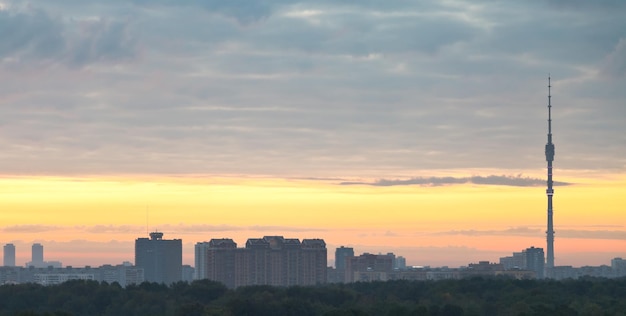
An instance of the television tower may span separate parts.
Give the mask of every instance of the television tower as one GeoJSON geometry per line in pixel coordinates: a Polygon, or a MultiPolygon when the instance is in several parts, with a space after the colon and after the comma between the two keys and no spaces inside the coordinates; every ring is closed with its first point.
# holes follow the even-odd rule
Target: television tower
{"type": "Polygon", "coordinates": [[[547,163],[547,188],[546,192],[547,196],[547,247],[546,270],[548,271],[547,275],[550,276],[551,271],[554,266],[554,240],[553,217],[553,202],[552,200],[554,192],[553,188],[552,169],[552,163],[554,159],[555,149],[553,142],[552,144],[551,119],[551,89],[550,76],[548,76],[548,126],[547,143],[545,147],[545,152],[547,163]]]}

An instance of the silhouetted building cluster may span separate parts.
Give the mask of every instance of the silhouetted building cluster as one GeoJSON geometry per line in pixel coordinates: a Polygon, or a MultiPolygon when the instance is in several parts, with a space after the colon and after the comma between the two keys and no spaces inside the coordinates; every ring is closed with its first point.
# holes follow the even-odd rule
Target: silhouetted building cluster
{"type": "MultiPolygon", "coordinates": [[[[31,260],[25,264],[26,267],[43,268],[51,267],[56,268],[62,268],[62,263],[58,261],[44,261],[44,246],[38,243],[33,243],[31,250],[31,260]]],[[[10,243],[4,245],[4,267],[11,267],[15,266],[16,250],[15,245],[10,243]]]]}
{"type": "MultiPolygon", "coordinates": [[[[24,267],[15,267],[15,244],[4,245],[4,266],[0,268],[0,284],[33,283],[52,285],[71,280],[91,280],[111,283],[116,282],[123,286],[140,283],[144,281],[171,284],[180,281],[190,282],[194,279],[208,279],[221,282],[230,288],[252,285],[301,286],[325,283],[341,283],[398,280],[434,280],[457,279],[478,276],[503,276],[519,279],[544,278],[546,269],[543,248],[531,247],[501,258],[499,264],[482,261],[458,268],[438,267],[407,267],[405,258],[392,253],[382,254],[364,253],[355,257],[353,248],[341,246],[335,250],[335,267],[327,267],[327,248],[323,239],[299,239],[270,236],[248,239],[244,248],[238,248],[234,240],[226,238],[200,242],[195,245],[195,267],[182,264],[182,239],[164,240],[163,233],[152,232],[149,238],[138,238],[135,242],[135,266],[127,262],[121,265],[77,268],[70,267],[62,268],[60,262],[44,260],[42,244],[33,244],[31,261],[24,267]]],[[[570,266],[557,266],[551,269],[550,279],[574,279],[584,276],[612,278],[617,277],[626,277],[626,259],[613,258],[610,265],[574,267],[570,266]]]]}
{"type": "Polygon", "coordinates": [[[327,277],[326,273],[327,251],[325,242],[321,239],[305,239],[285,238],[281,236],[265,236],[265,237],[248,239],[244,248],[237,248],[237,244],[231,239],[213,239],[208,242],[200,242],[195,245],[196,278],[213,280],[221,282],[230,288],[252,285],[269,285],[278,286],[311,285],[326,283],[327,277]]]}
{"type": "Polygon", "coordinates": [[[514,252],[512,256],[502,257],[500,258],[500,262],[505,270],[509,271],[512,270],[526,270],[535,272],[536,278],[543,279],[545,276],[545,260],[543,248],[530,247],[520,252],[514,252]]]}
{"type": "Polygon", "coordinates": [[[611,260],[611,266],[606,265],[596,266],[583,266],[578,268],[570,266],[556,266],[551,269],[551,278],[558,280],[567,279],[576,279],[587,276],[596,277],[611,278],[626,277],[626,260],[618,257],[611,260]]]}
{"type": "Polygon", "coordinates": [[[129,263],[114,266],[110,265],[105,265],[93,268],[88,266],[83,268],[74,268],[70,266],[63,268],[58,268],[50,266],[45,268],[27,267],[19,267],[11,266],[0,267],[0,284],[8,284],[35,283],[43,285],[54,285],[73,280],[91,280],[100,282],[117,283],[124,287],[131,284],[138,284],[144,282],[144,269],[133,266],[129,263]]]}

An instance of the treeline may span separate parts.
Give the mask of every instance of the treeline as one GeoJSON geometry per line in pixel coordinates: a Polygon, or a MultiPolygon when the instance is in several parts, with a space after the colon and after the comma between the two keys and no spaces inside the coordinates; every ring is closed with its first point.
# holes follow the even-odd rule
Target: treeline
{"type": "Polygon", "coordinates": [[[351,315],[539,315],[626,315],[626,279],[592,279],[557,281],[544,280],[474,279],[435,281],[397,281],[343,284],[331,284],[312,287],[290,287],[252,286],[230,290],[220,283],[204,280],[191,283],[177,283],[169,286],[153,283],[145,283],[124,288],[115,283],[111,284],[88,281],[71,281],[55,286],[42,286],[34,284],[10,285],[0,286],[0,315],[185,315],[189,316],[200,315],[326,315],[330,316],[351,315]]]}

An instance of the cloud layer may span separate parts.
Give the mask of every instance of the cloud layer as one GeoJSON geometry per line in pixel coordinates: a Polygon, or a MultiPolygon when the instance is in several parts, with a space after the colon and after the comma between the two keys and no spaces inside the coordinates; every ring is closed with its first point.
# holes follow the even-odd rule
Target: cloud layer
{"type": "Polygon", "coordinates": [[[0,7],[0,164],[0,173],[92,174],[97,173],[214,173],[317,177],[368,176],[382,178],[417,170],[483,168],[523,170],[544,168],[543,146],[546,141],[547,73],[553,76],[553,121],[557,168],[623,171],[626,166],[625,48],[626,6],[614,1],[554,1],[532,2],[455,1],[383,2],[307,1],[142,1],[53,1],[34,0],[26,4],[20,1],[3,1],[0,7]]]}
{"type": "MultiPolygon", "coordinates": [[[[494,175],[488,176],[454,177],[430,177],[426,178],[422,177],[417,177],[404,180],[400,180],[380,179],[374,182],[341,182],[342,185],[361,185],[384,186],[413,185],[430,186],[434,186],[454,184],[461,184],[468,183],[482,185],[493,185],[516,186],[523,187],[546,186],[546,180],[534,178],[518,176],[494,175]]],[[[563,182],[554,182],[555,186],[569,185],[569,183],[563,182]]]]}

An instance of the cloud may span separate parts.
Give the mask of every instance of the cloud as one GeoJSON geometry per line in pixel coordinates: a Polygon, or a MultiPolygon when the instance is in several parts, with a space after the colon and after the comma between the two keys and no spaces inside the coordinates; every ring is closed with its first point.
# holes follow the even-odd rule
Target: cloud
{"type": "MultiPolygon", "coordinates": [[[[528,227],[515,227],[502,230],[455,230],[436,233],[436,235],[451,235],[474,236],[510,236],[531,237],[544,236],[545,233],[543,229],[528,227]]],[[[591,239],[622,240],[626,240],[626,230],[598,230],[570,229],[556,229],[555,238],[591,239]]]]}
{"type": "Polygon", "coordinates": [[[101,61],[113,61],[118,62],[133,59],[137,53],[136,40],[131,34],[129,22],[104,19],[99,19],[83,21],[79,22],[80,26],[80,30],[77,39],[69,41],[69,46],[66,53],[67,57],[67,61],[74,65],[80,66],[91,63],[101,61]]]}
{"type": "Polygon", "coordinates": [[[149,6],[184,7],[190,7],[195,9],[200,8],[212,13],[217,14],[236,19],[241,24],[248,24],[253,23],[268,17],[274,12],[275,8],[286,1],[257,1],[235,0],[228,1],[212,0],[179,1],[173,0],[133,0],[132,2],[139,6],[149,6]]]}
{"type": "Polygon", "coordinates": [[[141,232],[146,228],[141,226],[133,225],[95,225],[91,226],[83,226],[75,227],[87,233],[100,234],[117,234],[134,233],[141,232]]]}
{"type": "Polygon", "coordinates": [[[51,17],[42,10],[33,9],[26,12],[13,12],[9,10],[0,10],[0,39],[0,56],[5,58],[23,54],[32,55],[40,57],[55,56],[61,54],[65,48],[65,40],[63,37],[63,26],[61,22],[51,17]]]}
{"type": "MultiPolygon", "coordinates": [[[[425,186],[433,186],[468,183],[482,185],[493,185],[516,186],[523,187],[546,186],[546,180],[534,178],[518,176],[511,176],[501,175],[502,176],[493,175],[489,176],[455,177],[430,177],[426,178],[422,177],[417,177],[404,180],[399,180],[381,179],[374,182],[341,182],[340,185],[361,185],[384,186],[418,185],[425,186]]],[[[571,183],[561,182],[554,182],[555,186],[569,185],[571,183]]]]}
{"type": "Polygon", "coordinates": [[[63,229],[61,226],[47,225],[29,224],[27,225],[21,225],[7,226],[0,228],[0,230],[6,233],[37,233],[57,231],[63,229]]]}
{"type": "MultiPolygon", "coordinates": [[[[544,167],[546,73],[553,73],[554,133],[557,148],[556,167],[566,169],[625,170],[624,83],[597,77],[599,64],[606,75],[619,77],[625,25],[623,5],[577,3],[595,8],[591,10],[547,2],[335,1],[120,1],[32,0],[27,8],[8,7],[0,13],[0,82],[0,101],[3,105],[0,163],[0,172],[17,174],[206,173],[268,175],[290,177],[349,178],[357,176],[402,183],[390,177],[422,170],[469,169],[537,170],[544,167]]],[[[435,185],[445,179],[412,179],[416,184],[435,185]]],[[[508,179],[476,179],[469,181],[503,183],[508,179]]],[[[533,185],[514,179],[512,185],[533,185]]]]}
{"type": "Polygon", "coordinates": [[[624,78],[626,75],[626,38],[620,38],[614,49],[605,59],[602,65],[601,64],[600,74],[609,78],[624,78]]]}
{"type": "Polygon", "coordinates": [[[119,62],[134,58],[137,52],[136,39],[130,34],[130,22],[104,18],[66,19],[52,15],[43,9],[35,7],[29,7],[22,9],[12,7],[6,10],[0,10],[0,57],[10,64],[20,64],[25,65],[34,62],[62,63],[67,65],[80,67],[95,62],[119,62]]]}
{"type": "MultiPolygon", "coordinates": [[[[304,227],[282,226],[272,226],[256,225],[248,226],[226,225],[191,224],[167,224],[163,225],[159,225],[149,229],[168,233],[183,234],[209,233],[216,232],[235,232],[242,231],[265,232],[276,232],[285,231],[289,232],[312,231],[325,231],[326,229],[320,228],[304,227]]],[[[146,227],[135,225],[94,225],[92,226],[78,226],[74,228],[87,233],[98,234],[136,234],[145,232],[146,227]]]]}
{"type": "Polygon", "coordinates": [[[572,230],[564,229],[562,230],[558,230],[555,234],[556,238],[565,238],[588,239],[596,239],[619,240],[626,240],[626,230],[572,230]]]}
{"type": "Polygon", "coordinates": [[[475,236],[514,236],[531,237],[535,237],[542,234],[542,230],[541,229],[525,227],[515,227],[502,230],[455,230],[443,232],[435,233],[437,235],[452,235],[475,236]]]}

